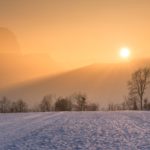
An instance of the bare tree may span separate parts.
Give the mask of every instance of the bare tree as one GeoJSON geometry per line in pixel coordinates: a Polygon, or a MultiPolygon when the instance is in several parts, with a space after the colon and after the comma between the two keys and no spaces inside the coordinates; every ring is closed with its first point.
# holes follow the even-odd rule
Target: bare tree
{"type": "Polygon", "coordinates": [[[16,111],[17,112],[27,112],[28,110],[28,105],[25,103],[27,102],[25,102],[21,99],[17,101],[14,103],[14,108],[16,111]]]}
{"type": "Polygon", "coordinates": [[[122,104],[117,104],[112,103],[108,104],[107,110],[109,111],[113,111],[122,110],[122,104]]]}
{"type": "Polygon", "coordinates": [[[15,113],[16,111],[17,113],[17,109],[18,110],[16,101],[14,101],[13,103],[12,101],[11,108],[11,112],[15,113]]]}
{"type": "Polygon", "coordinates": [[[77,107],[79,111],[85,111],[86,110],[87,102],[87,96],[84,94],[78,93],[80,94],[76,94],[75,96],[76,102],[77,107]]]}
{"type": "Polygon", "coordinates": [[[133,95],[132,96],[136,97],[139,100],[140,104],[140,109],[143,110],[143,101],[145,92],[150,82],[150,68],[145,68],[147,67],[140,69],[136,71],[132,74],[132,78],[131,79],[128,83],[129,93],[133,95]]]}
{"type": "Polygon", "coordinates": [[[9,100],[5,97],[3,97],[0,101],[0,112],[2,113],[6,113],[10,112],[11,103],[10,100],[9,100]]]}
{"type": "Polygon", "coordinates": [[[51,111],[52,100],[52,96],[50,95],[46,96],[44,96],[44,97],[41,103],[40,102],[40,106],[39,106],[41,111],[44,112],[51,111]]]}
{"type": "Polygon", "coordinates": [[[63,98],[59,97],[55,103],[55,110],[58,111],[71,111],[72,109],[72,104],[71,100],[70,100],[67,98],[63,98]]]}
{"type": "Polygon", "coordinates": [[[125,97],[125,101],[124,101],[126,109],[129,110],[138,110],[137,102],[138,104],[138,98],[136,94],[131,91],[129,91],[128,97],[125,97]]]}

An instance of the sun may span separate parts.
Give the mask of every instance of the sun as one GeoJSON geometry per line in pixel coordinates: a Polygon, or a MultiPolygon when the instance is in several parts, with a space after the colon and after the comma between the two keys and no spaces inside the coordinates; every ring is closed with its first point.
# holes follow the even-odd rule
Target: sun
{"type": "Polygon", "coordinates": [[[120,51],[120,57],[123,58],[129,58],[130,54],[130,49],[128,48],[121,48],[120,51]]]}

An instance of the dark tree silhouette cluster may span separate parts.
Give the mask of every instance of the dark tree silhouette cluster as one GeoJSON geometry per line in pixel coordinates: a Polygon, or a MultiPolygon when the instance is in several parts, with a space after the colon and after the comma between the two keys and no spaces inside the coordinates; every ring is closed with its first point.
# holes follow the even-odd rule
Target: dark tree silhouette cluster
{"type": "Polygon", "coordinates": [[[3,113],[7,113],[14,112],[12,113],[17,112],[27,112],[28,110],[28,105],[24,101],[20,99],[21,100],[13,101],[13,102],[8,99],[5,97],[3,97],[0,101],[0,112],[3,113]]]}

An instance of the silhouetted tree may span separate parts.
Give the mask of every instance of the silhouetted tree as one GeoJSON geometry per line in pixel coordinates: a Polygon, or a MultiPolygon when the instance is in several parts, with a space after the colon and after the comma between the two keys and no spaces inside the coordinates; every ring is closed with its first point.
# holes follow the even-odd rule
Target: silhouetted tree
{"type": "Polygon", "coordinates": [[[10,100],[9,100],[5,97],[3,97],[0,101],[0,112],[2,113],[6,113],[10,112],[11,104],[10,100]]]}
{"type": "Polygon", "coordinates": [[[108,104],[108,110],[111,111],[115,111],[116,110],[116,106],[112,103],[108,104]]]}
{"type": "Polygon", "coordinates": [[[15,112],[14,113],[18,111],[17,104],[15,101],[13,103],[12,101],[11,108],[11,112],[15,112]]]}
{"type": "Polygon", "coordinates": [[[52,96],[50,95],[48,96],[44,96],[44,97],[40,105],[40,110],[43,112],[51,111],[52,101],[52,96]]]}
{"type": "Polygon", "coordinates": [[[137,96],[133,93],[130,91],[128,97],[125,97],[125,101],[124,102],[126,106],[125,105],[126,109],[127,110],[138,110],[137,101],[137,96]]]}
{"type": "Polygon", "coordinates": [[[150,69],[148,68],[143,68],[141,69],[140,69],[136,71],[132,74],[132,78],[131,79],[128,83],[129,93],[131,93],[135,96],[137,97],[140,102],[140,109],[143,110],[143,100],[145,92],[150,82],[150,69]]]}
{"type": "Polygon", "coordinates": [[[27,112],[28,110],[28,106],[26,102],[25,102],[21,99],[17,101],[14,103],[14,108],[16,111],[17,112],[27,112]]]}
{"type": "Polygon", "coordinates": [[[63,98],[59,97],[55,103],[55,110],[58,111],[71,111],[72,109],[72,104],[71,100],[70,100],[67,98],[63,98]]]}
{"type": "Polygon", "coordinates": [[[87,102],[87,96],[84,94],[78,93],[80,94],[76,94],[75,97],[76,100],[77,110],[81,111],[85,111],[86,110],[87,102]]]}

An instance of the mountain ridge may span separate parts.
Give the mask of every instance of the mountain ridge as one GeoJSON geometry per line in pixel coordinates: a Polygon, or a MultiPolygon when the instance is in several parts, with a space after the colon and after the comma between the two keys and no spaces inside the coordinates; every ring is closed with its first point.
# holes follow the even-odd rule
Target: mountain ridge
{"type": "Polygon", "coordinates": [[[11,99],[17,99],[22,98],[28,102],[31,103],[37,103],[46,95],[53,94],[57,96],[67,96],[73,94],[71,93],[79,92],[86,93],[90,101],[99,103],[101,105],[105,105],[109,103],[117,103],[122,101],[124,96],[127,95],[127,81],[129,80],[132,73],[133,72],[139,68],[143,66],[149,66],[150,64],[150,59],[145,60],[147,61],[135,61],[123,63],[109,64],[94,64],[76,69],[74,70],[62,73],[55,76],[48,77],[38,80],[31,81],[5,90],[0,92],[0,95],[9,97],[11,99]]]}

